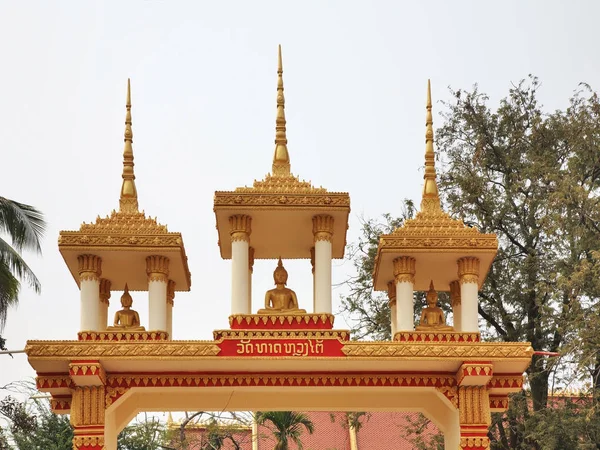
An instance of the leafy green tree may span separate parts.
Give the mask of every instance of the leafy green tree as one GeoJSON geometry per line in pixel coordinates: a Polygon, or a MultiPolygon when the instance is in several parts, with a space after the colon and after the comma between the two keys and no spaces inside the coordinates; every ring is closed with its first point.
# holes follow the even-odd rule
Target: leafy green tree
{"type": "MultiPolygon", "coordinates": [[[[535,355],[527,372],[530,396],[513,400],[510,412],[501,420],[495,420],[493,437],[499,441],[497,448],[544,448],[543,435],[535,431],[535,418],[547,413],[550,382],[562,385],[572,382],[592,384],[589,422],[599,421],[600,349],[600,225],[600,102],[596,93],[585,84],[571,97],[567,109],[546,113],[538,102],[540,82],[532,76],[511,88],[498,107],[491,107],[489,98],[477,89],[451,91],[451,100],[445,102],[444,123],[437,133],[439,185],[447,211],[483,232],[498,234],[499,250],[478,299],[483,337],[488,340],[529,341],[535,350],[561,353],[560,359],[535,355]]],[[[386,310],[387,297],[373,295],[371,276],[378,232],[386,232],[411,215],[402,210],[399,220],[385,214],[383,226],[377,228],[374,221],[365,221],[362,238],[351,253],[358,275],[348,282],[350,295],[343,299],[345,310],[356,319],[362,336],[379,339],[389,337],[389,314],[386,310]]]]}
{"type": "Polygon", "coordinates": [[[127,426],[123,430],[118,436],[117,445],[118,450],[160,450],[165,440],[166,428],[164,424],[154,417],[149,418],[145,413],[144,419],[127,426]]]}
{"type": "MultiPolygon", "coordinates": [[[[25,250],[32,250],[41,254],[40,242],[45,228],[45,224],[42,213],[33,207],[0,196],[0,235],[5,234],[11,239],[11,245],[0,236],[0,333],[4,327],[6,323],[8,309],[12,306],[17,306],[21,282],[24,281],[39,294],[41,287],[40,282],[21,256],[20,253],[25,250]]],[[[3,339],[0,343],[4,347],[3,339]]]]}
{"type": "Polygon", "coordinates": [[[300,438],[305,428],[311,435],[314,431],[314,425],[307,415],[301,412],[279,411],[258,412],[255,419],[259,425],[265,425],[269,423],[272,432],[277,442],[273,450],[289,450],[289,443],[293,442],[299,450],[304,449],[300,438]]]}

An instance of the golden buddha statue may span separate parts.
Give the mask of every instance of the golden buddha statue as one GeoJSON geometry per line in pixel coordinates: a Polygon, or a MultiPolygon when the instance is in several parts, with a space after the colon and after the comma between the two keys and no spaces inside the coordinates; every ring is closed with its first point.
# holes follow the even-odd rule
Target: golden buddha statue
{"type": "Polygon", "coordinates": [[[298,301],[295,292],[289,288],[285,287],[288,279],[288,274],[286,270],[283,266],[281,258],[279,258],[278,265],[273,275],[276,288],[267,291],[265,295],[265,308],[258,311],[258,314],[306,314],[306,311],[298,308],[298,301]]]}
{"type": "Polygon", "coordinates": [[[140,325],[140,321],[138,313],[134,310],[131,309],[133,299],[129,293],[127,284],[126,283],[124,292],[121,298],[121,304],[123,309],[115,313],[114,324],[112,327],[108,327],[108,330],[144,331],[146,329],[140,325]]]}
{"type": "Polygon", "coordinates": [[[438,298],[438,294],[433,285],[433,281],[431,281],[429,290],[426,297],[428,307],[423,309],[420,320],[420,324],[416,328],[417,331],[454,331],[453,327],[446,325],[444,313],[441,308],[437,306],[438,298]]]}

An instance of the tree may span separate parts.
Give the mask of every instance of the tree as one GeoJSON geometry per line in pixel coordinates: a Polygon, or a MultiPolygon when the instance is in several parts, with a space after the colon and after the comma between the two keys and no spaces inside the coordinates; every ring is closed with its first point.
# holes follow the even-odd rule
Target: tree
{"type": "Polygon", "coordinates": [[[144,414],[144,420],[138,421],[124,428],[118,437],[117,446],[117,450],[160,450],[164,441],[166,432],[165,425],[156,418],[152,417],[148,418],[147,414],[144,414]]]}
{"type": "Polygon", "coordinates": [[[256,420],[259,425],[266,425],[268,421],[271,425],[271,430],[277,442],[274,450],[288,450],[290,441],[297,445],[299,450],[304,449],[300,437],[303,432],[303,428],[307,430],[311,435],[314,431],[314,424],[310,420],[306,414],[298,412],[282,411],[269,411],[267,412],[259,412],[256,416],[256,420]]]}
{"type": "Polygon", "coordinates": [[[42,213],[31,206],[0,197],[0,234],[7,234],[11,240],[11,245],[0,237],[0,333],[4,327],[6,323],[8,309],[12,306],[16,306],[18,302],[18,297],[22,281],[26,281],[33,290],[39,294],[41,287],[40,282],[21,256],[20,253],[25,250],[32,250],[41,254],[40,244],[45,228],[45,224],[42,213]]]}
{"type": "MultiPolygon", "coordinates": [[[[489,106],[489,98],[475,87],[472,91],[451,90],[451,100],[445,103],[444,124],[437,132],[439,184],[447,212],[484,232],[498,234],[499,250],[478,299],[483,337],[488,340],[529,341],[535,350],[563,353],[561,358],[551,358],[535,355],[527,372],[531,396],[512,403],[521,409],[509,411],[504,420],[494,420],[496,435],[502,448],[544,448],[540,432],[535,434],[533,418],[547,410],[550,381],[563,385],[573,381],[592,384],[593,411],[598,411],[600,379],[600,306],[600,185],[600,102],[597,95],[585,84],[570,99],[568,108],[547,114],[538,102],[539,80],[532,77],[510,88],[507,98],[501,100],[498,109],[489,106]],[[572,370],[556,370],[569,365],[572,370]]],[[[363,335],[376,338],[388,336],[389,319],[381,315],[388,298],[373,296],[370,277],[376,245],[372,221],[366,221],[359,244],[360,252],[352,255],[359,275],[349,281],[350,295],[344,303],[345,309],[356,316],[363,335]]],[[[403,211],[399,220],[384,214],[385,224],[391,225],[408,217],[403,211]]],[[[589,415],[591,421],[600,421],[599,413],[589,415]]]]}

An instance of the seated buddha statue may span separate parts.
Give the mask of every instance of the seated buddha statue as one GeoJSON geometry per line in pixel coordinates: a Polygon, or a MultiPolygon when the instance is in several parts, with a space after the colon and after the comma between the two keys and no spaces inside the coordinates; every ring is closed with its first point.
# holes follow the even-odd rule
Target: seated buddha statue
{"type": "Polygon", "coordinates": [[[127,284],[126,283],[124,292],[121,298],[121,304],[123,308],[115,313],[114,325],[106,329],[110,330],[139,331],[145,331],[145,328],[140,325],[140,321],[138,313],[134,310],[131,309],[133,300],[129,293],[127,284]]]}
{"type": "Polygon", "coordinates": [[[431,281],[429,290],[426,297],[428,307],[423,309],[420,320],[420,324],[416,328],[417,331],[453,331],[453,327],[446,325],[444,314],[440,307],[437,306],[438,299],[438,295],[435,289],[432,281],[431,281]]]}
{"type": "Polygon", "coordinates": [[[276,288],[267,291],[265,295],[265,308],[258,311],[258,314],[306,314],[306,311],[298,308],[298,301],[294,291],[286,287],[288,276],[286,269],[283,266],[281,258],[279,258],[278,265],[273,275],[276,288]]]}

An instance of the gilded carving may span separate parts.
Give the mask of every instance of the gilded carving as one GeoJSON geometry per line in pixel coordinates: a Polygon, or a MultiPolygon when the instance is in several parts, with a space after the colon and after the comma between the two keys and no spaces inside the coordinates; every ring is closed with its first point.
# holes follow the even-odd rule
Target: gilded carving
{"type": "Polygon", "coordinates": [[[450,282],[450,301],[453,308],[457,306],[461,305],[461,297],[460,284],[458,280],[453,280],[455,281],[450,282]]]}
{"type": "Polygon", "coordinates": [[[72,394],[71,413],[70,419],[73,426],[77,427],[89,425],[103,425],[105,416],[105,391],[104,386],[82,386],[75,389],[72,394]]]}
{"type": "Polygon", "coordinates": [[[457,260],[458,270],[458,275],[460,283],[478,283],[479,279],[480,264],[480,260],[475,257],[464,257],[457,260]]]}
{"type": "Polygon", "coordinates": [[[80,450],[86,447],[100,447],[104,450],[104,436],[100,435],[94,436],[78,436],[76,435],[73,439],[73,450],[80,450]]]}
{"type": "Polygon", "coordinates": [[[111,284],[110,280],[103,278],[100,279],[99,293],[100,297],[100,301],[109,305],[109,300],[111,296],[111,284]]]}
{"type": "Polygon", "coordinates": [[[91,280],[98,280],[102,273],[101,269],[101,265],[102,261],[100,257],[93,255],[88,254],[78,255],[78,270],[80,277],[80,281],[91,280]]]}
{"type": "Polygon", "coordinates": [[[249,242],[250,238],[251,230],[251,224],[252,220],[251,216],[242,214],[229,216],[230,232],[231,242],[242,241],[249,242]]]}
{"type": "Polygon", "coordinates": [[[489,392],[485,386],[462,386],[458,388],[459,402],[459,415],[461,425],[485,425],[489,426],[491,424],[489,392]]]}
{"type": "Polygon", "coordinates": [[[387,284],[388,291],[387,292],[390,307],[395,305],[396,303],[396,283],[393,281],[389,281],[387,284]]]}
{"type": "Polygon", "coordinates": [[[167,302],[173,306],[174,304],[175,291],[175,287],[176,283],[172,280],[168,280],[167,289],[167,302]]]}
{"type": "Polygon", "coordinates": [[[78,340],[83,341],[143,341],[168,340],[168,333],[161,331],[142,331],[122,330],[120,331],[104,331],[100,332],[92,331],[82,331],[78,333],[78,340]]]}
{"type": "Polygon", "coordinates": [[[279,325],[283,326],[303,323],[308,324],[312,323],[333,326],[335,317],[331,314],[308,313],[306,314],[292,314],[270,315],[238,314],[229,316],[229,322],[230,326],[241,325],[243,324],[256,326],[261,325],[279,325]]]}
{"type": "Polygon", "coordinates": [[[395,258],[393,262],[394,264],[394,275],[396,283],[401,282],[408,282],[414,284],[415,268],[416,261],[415,258],[407,256],[400,256],[402,257],[395,258]]]}
{"type": "Polygon", "coordinates": [[[463,342],[467,343],[469,342],[474,343],[480,341],[480,333],[472,333],[441,331],[428,332],[416,331],[413,332],[403,331],[395,333],[394,340],[396,341],[407,342],[405,341],[422,342],[449,343],[463,342]]]}
{"type": "Polygon", "coordinates": [[[168,283],[169,267],[169,258],[163,256],[157,255],[153,255],[146,258],[146,272],[148,277],[148,281],[158,281],[168,283]]]}
{"type": "Polygon", "coordinates": [[[489,438],[485,437],[461,437],[460,442],[460,446],[458,450],[469,449],[467,448],[483,449],[487,449],[490,445],[489,438]]]}
{"type": "Polygon", "coordinates": [[[71,402],[72,398],[69,394],[69,396],[54,396],[50,399],[50,403],[51,411],[57,414],[64,414],[69,413],[71,406],[71,402]]]}
{"type": "Polygon", "coordinates": [[[331,242],[334,228],[334,218],[329,215],[322,214],[320,215],[316,215],[312,218],[313,226],[313,233],[315,242],[322,241],[327,241],[331,242]]]}
{"type": "Polygon", "coordinates": [[[484,358],[492,360],[498,358],[513,358],[529,360],[534,353],[529,343],[510,343],[513,345],[506,345],[509,343],[479,343],[478,345],[457,343],[453,345],[440,344],[429,342],[413,343],[415,344],[379,342],[362,342],[350,341],[345,343],[342,350],[345,355],[356,357],[395,357],[418,358],[454,358],[458,360],[465,358],[484,358]]]}
{"type": "Polygon", "coordinates": [[[350,332],[347,330],[215,330],[213,334],[214,340],[227,339],[272,339],[276,340],[287,339],[338,339],[342,341],[347,341],[350,337],[350,332]]]}

